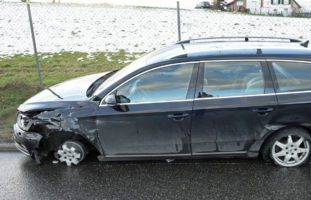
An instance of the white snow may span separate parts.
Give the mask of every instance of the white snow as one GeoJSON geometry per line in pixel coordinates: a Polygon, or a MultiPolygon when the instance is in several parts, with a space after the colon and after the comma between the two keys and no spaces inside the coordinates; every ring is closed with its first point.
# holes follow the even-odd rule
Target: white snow
{"type": "MultiPolygon", "coordinates": [[[[176,8],[176,4],[177,0],[55,0],[56,3],[60,2],[61,3],[68,3],[89,4],[105,4],[120,5],[125,6],[123,5],[130,6],[137,6],[154,7],[175,8],[176,8]]],[[[178,0],[180,3],[181,8],[185,8],[190,9],[196,7],[194,6],[203,0],[178,0]]],[[[30,0],[31,3],[42,2],[50,3],[53,1],[51,0],[30,0]]],[[[4,0],[2,1],[9,2],[19,2],[22,0],[4,0]]],[[[212,2],[214,1],[212,0],[206,0],[212,2]]]]}
{"type": "MultiPolygon", "coordinates": [[[[177,41],[177,35],[176,10],[172,9],[146,8],[124,7],[111,7],[95,5],[45,4],[35,3],[31,5],[37,42],[38,51],[44,53],[48,52],[77,51],[85,52],[112,51],[117,51],[121,49],[130,52],[152,51],[154,49],[169,45],[177,41]]],[[[196,10],[181,10],[181,19],[182,39],[217,36],[274,36],[298,38],[306,39],[311,37],[311,20],[304,18],[270,17],[266,16],[255,16],[216,11],[196,10]]],[[[11,55],[19,53],[32,53],[33,51],[28,19],[26,5],[21,3],[0,3],[0,55],[11,55]]]]}

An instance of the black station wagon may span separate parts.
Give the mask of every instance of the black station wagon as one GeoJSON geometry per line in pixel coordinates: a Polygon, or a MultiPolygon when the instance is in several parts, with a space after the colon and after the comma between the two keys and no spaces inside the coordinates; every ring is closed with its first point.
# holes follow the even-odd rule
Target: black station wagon
{"type": "Polygon", "coordinates": [[[297,39],[245,37],[246,38],[208,38],[183,41],[169,47],[144,56],[121,70],[76,78],[46,89],[28,100],[18,108],[17,122],[14,126],[14,136],[17,148],[40,164],[43,157],[52,154],[60,161],[70,165],[80,163],[91,150],[99,151],[99,161],[112,161],[146,159],[161,159],[169,161],[180,158],[227,157],[256,157],[260,155],[266,161],[272,161],[279,166],[290,167],[299,166],[308,162],[310,155],[311,135],[311,51],[308,47],[308,42],[303,42],[297,39]]]}

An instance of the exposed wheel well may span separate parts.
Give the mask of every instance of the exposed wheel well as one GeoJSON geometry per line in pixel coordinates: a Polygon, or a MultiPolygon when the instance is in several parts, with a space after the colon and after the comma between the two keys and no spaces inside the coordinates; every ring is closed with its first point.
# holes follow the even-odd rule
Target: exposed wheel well
{"type": "Polygon", "coordinates": [[[43,155],[47,156],[48,154],[57,150],[61,144],[68,140],[75,140],[80,142],[83,143],[88,151],[88,152],[93,151],[95,151],[99,153],[99,150],[90,142],[84,137],[80,135],[73,133],[67,133],[63,132],[59,133],[55,132],[55,133],[50,134],[50,136],[46,138],[42,139],[44,140],[40,142],[40,150],[43,155]]]}
{"type": "Polygon", "coordinates": [[[91,151],[95,151],[99,153],[99,150],[91,143],[85,138],[82,136],[77,134],[73,134],[70,139],[72,140],[76,140],[82,142],[86,147],[89,152],[91,151]]]}

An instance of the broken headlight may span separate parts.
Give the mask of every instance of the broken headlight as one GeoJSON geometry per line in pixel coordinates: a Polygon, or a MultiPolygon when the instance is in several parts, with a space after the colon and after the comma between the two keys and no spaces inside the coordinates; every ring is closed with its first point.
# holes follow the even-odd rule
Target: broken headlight
{"type": "Polygon", "coordinates": [[[17,123],[19,127],[20,128],[25,131],[28,131],[32,125],[32,120],[27,116],[21,113],[19,113],[17,117],[17,123]]]}

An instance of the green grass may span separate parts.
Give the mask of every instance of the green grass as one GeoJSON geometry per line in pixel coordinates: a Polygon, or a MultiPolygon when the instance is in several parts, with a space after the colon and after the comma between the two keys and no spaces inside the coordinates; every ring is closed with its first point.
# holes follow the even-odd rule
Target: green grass
{"type": "MultiPolygon", "coordinates": [[[[16,55],[11,57],[0,58],[0,142],[10,142],[12,139],[12,126],[15,121],[17,107],[30,97],[40,91],[38,76],[34,58],[32,55],[16,55]]],[[[90,74],[118,69],[126,65],[134,60],[143,53],[127,53],[121,49],[119,52],[101,52],[90,54],[79,52],[68,52],[45,54],[40,55],[40,60],[42,67],[42,74],[44,86],[50,86],[64,81],[68,79],[90,74]]]]}

